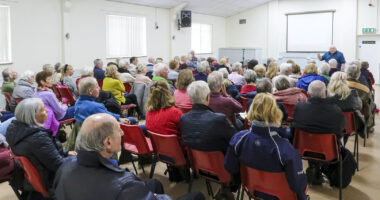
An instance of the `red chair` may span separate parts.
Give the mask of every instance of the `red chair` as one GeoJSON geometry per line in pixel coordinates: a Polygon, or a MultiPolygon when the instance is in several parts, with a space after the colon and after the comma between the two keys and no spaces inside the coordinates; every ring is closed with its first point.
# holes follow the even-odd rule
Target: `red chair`
{"type": "Polygon", "coordinates": [[[16,103],[17,104],[18,104],[23,100],[25,99],[23,98],[16,98],[14,99],[16,103]]]}
{"type": "Polygon", "coordinates": [[[71,126],[75,123],[75,119],[74,118],[70,118],[70,119],[59,121],[60,127],[62,127],[60,126],[64,127],[68,125],[70,125],[71,129],[73,127],[71,126]]]}
{"type": "MultiPolygon", "coordinates": [[[[33,186],[34,190],[42,194],[44,198],[49,196],[47,191],[43,185],[39,173],[35,167],[33,165],[26,157],[22,156],[19,156],[15,155],[12,151],[12,156],[19,161],[20,164],[24,171],[24,175],[25,177],[30,183],[33,186]]],[[[27,198],[30,199],[30,196],[27,198]]],[[[31,193],[28,194],[31,195],[31,193]]]]}
{"type": "Polygon", "coordinates": [[[190,111],[191,111],[192,108],[189,108],[177,107],[183,114],[188,113],[190,111]]]}
{"type": "Polygon", "coordinates": [[[97,82],[100,88],[101,89],[102,89],[103,81],[104,80],[101,80],[97,79],[97,82]]]}
{"type": "Polygon", "coordinates": [[[7,103],[9,104],[7,105],[11,105],[11,97],[10,93],[4,93],[5,98],[7,103]]]}
{"type": "Polygon", "coordinates": [[[241,167],[240,168],[242,188],[241,198],[242,200],[244,196],[244,192],[247,192],[249,197],[254,199],[258,198],[254,193],[259,192],[275,197],[280,200],[297,200],[297,194],[291,190],[288,183],[284,172],[268,172],[255,169],[248,167],[240,162],[241,167]]]}
{"type": "MultiPolygon", "coordinates": [[[[123,146],[125,150],[133,154],[140,155],[148,155],[152,156],[152,165],[150,175],[150,179],[153,175],[155,166],[153,165],[154,161],[154,158],[153,153],[154,155],[152,144],[150,139],[146,137],[145,136],[141,129],[138,125],[132,125],[120,124],[120,126],[124,133],[123,140],[123,146]]],[[[134,163],[133,159],[132,160],[132,164],[137,175],[138,173],[134,163]]],[[[144,168],[142,165],[143,172],[145,173],[144,168]]]]}
{"type": "Polygon", "coordinates": [[[53,84],[52,86],[52,90],[53,92],[56,96],[56,98],[60,100],[61,98],[61,96],[58,90],[58,88],[57,84],[53,84]]]}
{"type": "Polygon", "coordinates": [[[248,111],[246,110],[250,108],[247,108],[247,102],[251,99],[247,98],[241,96],[240,98],[240,102],[242,106],[244,112],[248,111]]]}
{"type": "Polygon", "coordinates": [[[286,112],[287,110],[288,116],[288,120],[293,120],[293,115],[295,104],[287,102],[282,102],[283,106],[284,105],[286,112]]]}
{"type": "MultiPolygon", "coordinates": [[[[222,152],[218,151],[214,151],[208,152],[204,151],[200,151],[188,148],[189,159],[194,173],[194,170],[200,177],[205,178],[206,184],[208,191],[209,195],[211,195],[214,199],[214,196],[210,181],[215,182],[219,184],[226,185],[230,185],[231,181],[231,175],[225,170],[224,165],[224,156],[222,152]]],[[[189,186],[189,192],[191,191],[192,185],[192,175],[191,180],[189,186]]]]}
{"type": "Polygon", "coordinates": [[[132,87],[130,83],[126,82],[124,83],[123,83],[125,88],[125,92],[127,92],[129,94],[131,90],[132,87]]]}
{"type": "Polygon", "coordinates": [[[75,100],[72,95],[68,87],[63,85],[57,85],[58,92],[60,93],[62,102],[71,106],[75,104],[75,100]]]}
{"type": "Polygon", "coordinates": [[[340,151],[340,147],[338,147],[338,142],[335,134],[314,133],[310,133],[306,131],[296,128],[295,131],[293,145],[299,152],[304,159],[317,161],[329,163],[334,163],[339,162],[340,170],[339,168],[340,173],[340,177],[339,198],[341,200],[342,198],[342,164],[340,151]]]}
{"type": "MultiPolygon", "coordinates": [[[[165,135],[152,132],[148,130],[154,149],[155,155],[159,160],[159,161],[175,166],[180,167],[188,165],[188,163],[185,157],[183,148],[182,147],[179,141],[179,139],[177,135],[165,135]]],[[[154,171],[154,166],[153,168],[153,173],[154,171]]],[[[153,164],[155,165],[155,161],[153,164]]]]}
{"type": "Polygon", "coordinates": [[[247,118],[245,118],[244,121],[244,129],[250,129],[250,124],[247,118]]]}
{"type": "Polygon", "coordinates": [[[345,116],[347,123],[346,121],[345,130],[345,134],[349,135],[350,136],[355,135],[354,150],[354,156],[356,157],[357,165],[357,171],[359,171],[359,148],[358,139],[358,135],[356,132],[356,127],[355,116],[354,112],[344,112],[344,116],[345,116]]]}

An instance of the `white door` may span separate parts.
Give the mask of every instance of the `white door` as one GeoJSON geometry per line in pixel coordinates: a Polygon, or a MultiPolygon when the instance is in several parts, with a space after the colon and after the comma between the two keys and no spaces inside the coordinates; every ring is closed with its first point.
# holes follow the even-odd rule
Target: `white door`
{"type": "Polygon", "coordinates": [[[359,60],[362,61],[368,61],[369,65],[369,69],[373,74],[375,81],[376,84],[380,84],[380,36],[360,36],[358,39],[358,52],[359,60]]]}

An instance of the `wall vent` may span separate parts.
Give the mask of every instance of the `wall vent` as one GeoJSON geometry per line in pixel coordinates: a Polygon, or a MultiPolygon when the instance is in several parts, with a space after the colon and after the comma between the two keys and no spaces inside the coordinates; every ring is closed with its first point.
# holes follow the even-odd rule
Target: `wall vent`
{"type": "Polygon", "coordinates": [[[246,24],[246,19],[239,19],[239,24],[246,24]]]}

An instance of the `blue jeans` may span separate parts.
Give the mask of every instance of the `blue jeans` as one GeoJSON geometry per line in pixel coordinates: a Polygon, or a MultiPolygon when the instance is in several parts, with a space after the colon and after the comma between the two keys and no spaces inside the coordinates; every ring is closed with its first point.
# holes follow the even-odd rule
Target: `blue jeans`
{"type": "Polygon", "coordinates": [[[68,110],[67,108],[65,116],[61,119],[59,120],[63,121],[61,120],[65,120],[69,119],[74,118],[75,106],[70,106],[72,107],[68,107],[68,110]]]}
{"type": "Polygon", "coordinates": [[[2,115],[0,117],[0,121],[3,122],[13,117],[14,117],[14,113],[13,113],[10,111],[5,111],[1,112],[2,115]]]}
{"type": "MultiPolygon", "coordinates": [[[[128,117],[128,121],[129,120],[131,125],[135,125],[138,124],[137,120],[133,117],[128,117]]],[[[146,137],[148,136],[148,133],[146,128],[145,125],[139,125],[139,126],[143,132],[146,137]]]]}

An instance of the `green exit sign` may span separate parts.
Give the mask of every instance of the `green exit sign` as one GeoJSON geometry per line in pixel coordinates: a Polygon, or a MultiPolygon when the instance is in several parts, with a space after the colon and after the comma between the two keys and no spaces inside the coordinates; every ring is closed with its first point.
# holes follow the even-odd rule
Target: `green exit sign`
{"type": "Polygon", "coordinates": [[[376,31],[376,29],[374,28],[362,28],[362,33],[375,33],[376,31]]]}

